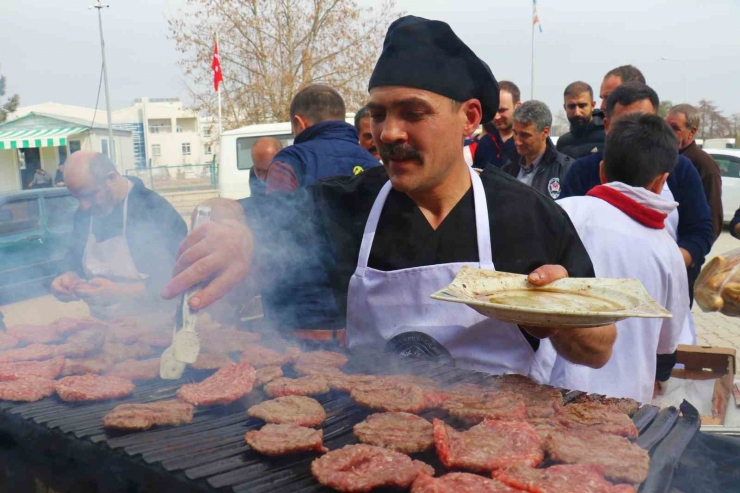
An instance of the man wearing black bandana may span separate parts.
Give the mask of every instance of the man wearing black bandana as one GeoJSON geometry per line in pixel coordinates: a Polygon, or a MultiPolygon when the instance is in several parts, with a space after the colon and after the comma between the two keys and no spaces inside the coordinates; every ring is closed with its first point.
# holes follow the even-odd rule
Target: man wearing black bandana
{"type": "Polygon", "coordinates": [[[349,348],[397,351],[401,354],[452,357],[458,366],[495,373],[514,372],[527,374],[541,338],[549,337],[555,350],[569,361],[594,367],[603,366],[609,358],[616,335],[614,326],[561,330],[523,328],[482,316],[465,306],[432,300],[429,295],[448,284],[463,265],[527,274],[532,284],[543,285],[565,276],[593,277],[592,263],[566,214],[551,200],[491,166],[478,175],[463,161],[462,142],[483,121],[491,121],[498,107],[499,87],[490,69],[443,23],[407,15],[390,25],[381,55],[370,80],[368,109],[374,141],[378,144],[383,165],[353,177],[332,177],[290,194],[240,201],[239,205],[220,199],[209,202],[218,221],[196,228],[182,244],[174,278],[162,292],[169,299],[198,282],[209,283],[189,300],[195,310],[209,305],[247,278],[252,265],[286,272],[309,261],[324,268],[331,277],[337,304],[346,315],[346,330],[321,336],[319,331],[303,331],[295,336],[308,339],[345,338],[349,348]]]}

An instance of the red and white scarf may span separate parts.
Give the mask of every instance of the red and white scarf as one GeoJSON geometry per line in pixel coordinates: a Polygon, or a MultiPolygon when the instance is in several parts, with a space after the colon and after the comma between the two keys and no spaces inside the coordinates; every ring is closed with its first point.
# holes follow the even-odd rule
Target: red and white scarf
{"type": "Polygon", "coordinates": [[[655,229],[663,229],[665,225],[665,220],[670,213],[678,207],[678,203],[664,198],[642,187],[633,187],[620,182],[611,182],[606,184],[597,186],[590,190],[587,195],[604,200],[644,226],[655,229]]]}

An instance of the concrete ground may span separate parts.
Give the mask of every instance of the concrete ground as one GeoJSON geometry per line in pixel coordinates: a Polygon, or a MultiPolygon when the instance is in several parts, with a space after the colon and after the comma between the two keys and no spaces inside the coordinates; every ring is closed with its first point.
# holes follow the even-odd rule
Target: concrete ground
{"type": "MultiPolygon", "coordinates": [[[[718,312],[714,313],[704,313],[695,303],[692,311],[696,326],[697,340],[697,344],[704,346],[735,348],[740,355],[740,318],[728,317],[718,312]]],[[[711,252],[707,260],[717,255],[725,253],[736,248],[740,248],[740,240],[734,238],[725,230],[715,243],[711,252]]]]}

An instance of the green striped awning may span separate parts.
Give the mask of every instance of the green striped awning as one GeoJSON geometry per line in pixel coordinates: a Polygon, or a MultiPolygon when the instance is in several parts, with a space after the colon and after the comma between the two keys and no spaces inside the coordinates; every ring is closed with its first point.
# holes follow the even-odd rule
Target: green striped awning
{"type": "Polygon", "coordinates": [[[11,149],[49,147],[66,145],[68,136],[88,130],[88,127],[80,126],[76,127],[47,128],[41,129],[20,129],[0,131],[0,150],[11,149]]]}

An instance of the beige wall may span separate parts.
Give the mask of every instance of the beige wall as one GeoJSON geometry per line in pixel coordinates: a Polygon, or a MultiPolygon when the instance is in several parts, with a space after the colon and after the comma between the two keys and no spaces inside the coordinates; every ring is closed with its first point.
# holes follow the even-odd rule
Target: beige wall
{"type": "Polygon", "coordinates": [[[20,190],[20,177],[17,160],[17,150],[13,149],[9,149],[7,150],[0,150],[0,192],[12,192],[20,190]]]}

